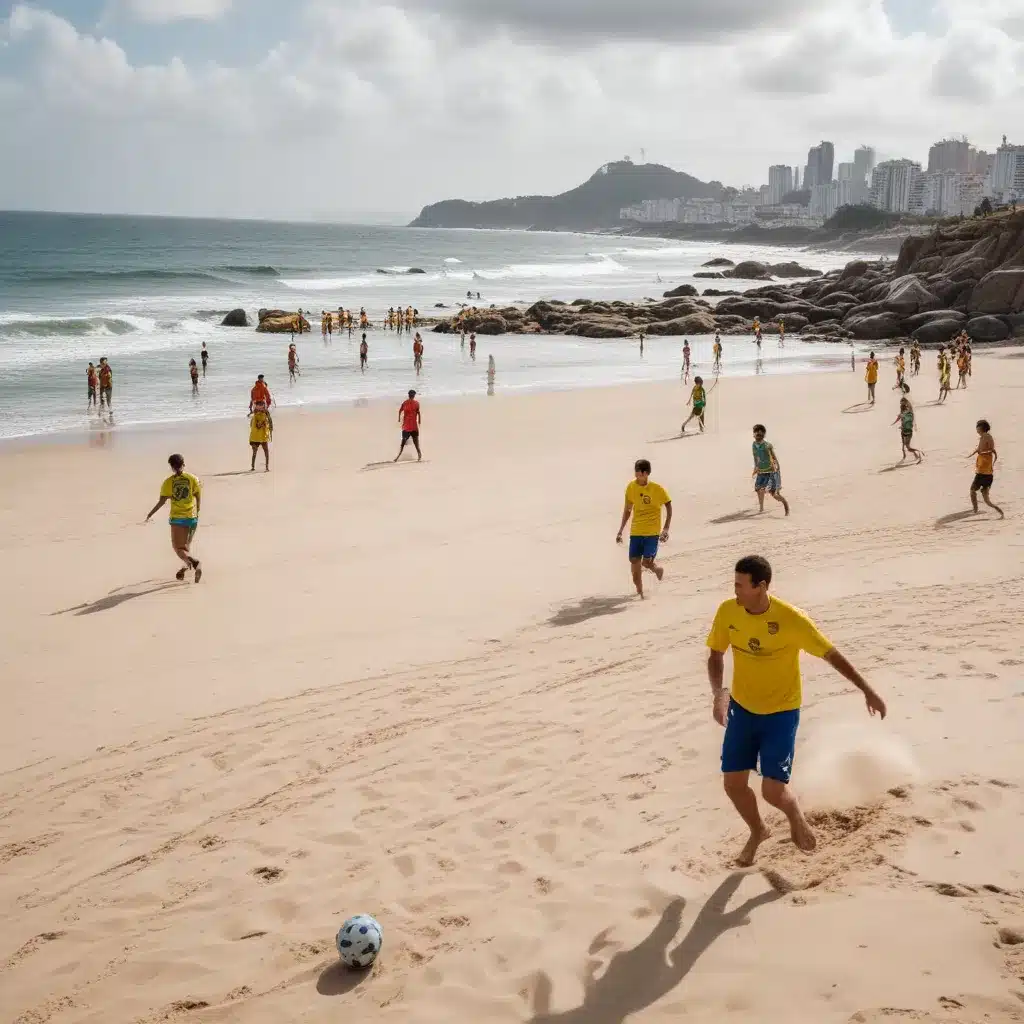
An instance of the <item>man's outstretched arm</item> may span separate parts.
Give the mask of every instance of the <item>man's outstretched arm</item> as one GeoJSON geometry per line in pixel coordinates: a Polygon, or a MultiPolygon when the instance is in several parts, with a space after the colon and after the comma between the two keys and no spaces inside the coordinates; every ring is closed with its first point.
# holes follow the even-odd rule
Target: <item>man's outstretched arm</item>
{"type": "Polygon", "coordinates": [[[868,710],[871,715],[879,714],[882,719],[886,718],[887,710],[885,702],[852,665],[837,649],[832,648],[825,654],[824,658],[836,671],[860,690],[864,695],[868,710]]]}

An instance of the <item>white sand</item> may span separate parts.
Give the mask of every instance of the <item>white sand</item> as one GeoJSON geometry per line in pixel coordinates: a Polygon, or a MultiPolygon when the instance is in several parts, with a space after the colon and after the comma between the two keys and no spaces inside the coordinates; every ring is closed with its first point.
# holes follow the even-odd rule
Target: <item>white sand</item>
{"type": "Polygon", "coordinates": [[[863,398],[862,374],[725,380],[711,393],[708,436],[667,442],[683,418],[679,384],[424,405],[425,464],[362,468],[395,455],[398,405],[279,416],[272,474],[249,474],[245,420],[170,437],[113,435],[107,445],[39,445],[0,453],[5,573],[0,771],[0,1020],[24,1023],[403,1021],[410,1024],[691,1022],[998,1022],[1024,1019],[1024,890],[1024,650],[1021,518],[1024,359],[998,352],[977,359],[971,390],[934,409],[932,360],[915,392],[925,464],[884,473],[900,454],[888,368],[874,412],[840,412],[863,398]],[[822,663],[805,659],[806,706],[794,778],[821,829],[819,852],[805,859],[777,831],[758,861],[769,873],[730,874],[744,832],[722,794],[704,665],[706,631],[738,556],[754,550],[773,559],[777,594],[805,607],[890,702],[888,721],[869,720],[861,699],[822,663]],[[665,552],[666,582],[633,600],[624,552],[612,543],[633,460],[645,454],[674,499],[677,523],[665,552]],[[207,484],[197,550],[206,567],[201,585],[176,585],[164,519],[142,528],[175,447],[207,484]],[[714,521],[756,507],[750,488],[750,425],[767,422],[794,514],[714,521]],[[1009,513],[936,521],[966,509],[976,418],[990,417],[1001,453],[994,497],[1009,513]],[[353,977],[335,967],[334,931],[353,912],[373,912],[385,927],[385,949],[371,976],[353,977]]]}

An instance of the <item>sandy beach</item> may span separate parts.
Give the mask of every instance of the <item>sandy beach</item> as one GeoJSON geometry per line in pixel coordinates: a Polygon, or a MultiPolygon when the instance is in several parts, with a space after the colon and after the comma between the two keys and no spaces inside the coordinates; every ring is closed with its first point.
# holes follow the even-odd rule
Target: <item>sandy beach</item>
{"type": "Polygon", "coordinates": [[[423,404],[424,463],[389,464],[398,447],[397,403],[279,414],[270,474],[248,473],[247,421],[0,449],[4,565],[0,810],[0,1019],[25,1024],[389,1021],[560,1024],[990,1022],[1024,1021],[1024,715],[1021,516],[1024,359],[1010,349],[977,355],[971,387],[937,408],[933,353],[912,385],[925,463],[895,468],[900,452],[891,364],[884,362],[877,409],[863,408],[863,371],[721,380],[710,396],[707,435],[677,439],[686,394],[680,382],[423,404]],[[703,645],[718,602],[731,595],[734,560],[754,551],[773,560],[776,594],[804,608],[890,703],[885,723],[868,718],[862,698],[825,664],[804,657],[805,709],[793,781],[820,834],[815,855],[798,854],[778,820],[753,872],[730,868],[745,831],[722,792],[703,645]],[[624,490],[637,457],[649,457],[676,510],[663,581],[635,600],[624,552],[614,544],[624,490]],[[177,584],[164,515],[143,527],[175,449],[205,485],[197,551],[206,572],[200,585],[177,584]],[[752,516],[750,426],[766,422],[794,513],[752,516]],[[373,913],[384,927],[384,951],[370,974],[354,976],[338,967],[334,933],[355,912],[373,913]],[[1008,515],[967,514],[976,419],[990,419],[1000,454],[993,497],[1008,515]]]}

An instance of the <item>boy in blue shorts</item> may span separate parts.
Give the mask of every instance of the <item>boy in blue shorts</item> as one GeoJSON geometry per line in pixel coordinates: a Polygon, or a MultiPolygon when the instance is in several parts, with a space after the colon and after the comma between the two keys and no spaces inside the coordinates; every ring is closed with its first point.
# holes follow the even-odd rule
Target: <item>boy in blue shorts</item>
{"type": "Polygon", "coordinates": [[[816,848],[816,839],[789,787],[802,699],[799,657],[801,651],[822,658],[863,693],[869,714],[886,718],[886,703],[801,610],[769,594],[772,572],[769,562],[761,556],[747,556],[735,564],[734,597],[718,608],[708,639],[708,675],[713,694],[713,718],[726,729],[721,762],[725,791],[750,830],[750,837],[736,861],[739,866],[752,866],[759,846],[771,834],[762,819],[755,793],[748,783],[750,771],[760,771],[762,797],[788,817],[793,842],[807,854],[816,848]],[[732,694],[724,685],[725,651],[733,651],[732,694]]]}
{"type": "Polygon", "coordinates": [[[757,424],[753,427],[754,441],[752,447],[754,463],[753,475],[755,482],[755,490],[759,503],[759,513],[764,511],[765,494],[770,493],[772,497],[783,505],[787,517],[790,512],[789,504],[781,493],[781,469],[773,445],[766,441],[766,427],[762,424],[757,424]]]}
{"type": "Polygon", "coordinates": [[[651,464],[647,459],[640,459],[635,464],[635,479],[628,484],[625,493],[625,503],[616,543],[621,544],[625,527],[632,516],[632,523],[629,546],[629,558],[633,583],[640,598],[644,599],[642,572],[646,569],[654,574],[660,582],[665,572],[656,562],[659,541],[667,543],[672,516],[672,502],[666,490],[650,480],[651,464]],[[667,512],[663,529],[661,511],[663,506],[667,512]]]}

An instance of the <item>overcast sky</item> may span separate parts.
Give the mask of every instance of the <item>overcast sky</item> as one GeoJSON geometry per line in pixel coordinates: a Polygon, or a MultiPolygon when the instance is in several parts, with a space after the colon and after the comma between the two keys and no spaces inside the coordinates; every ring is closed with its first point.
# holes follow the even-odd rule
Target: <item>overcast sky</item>
{"type": "Polygon", "coordinates": [[[423,204],[449,197],[482,198],[561,191],[580,183],[604,162],[630,155],[738,186],[765,182],[770,163],[804,164],[808,147],[826,137],[836,143],[837,160],[849,159],[856,144],[873,144],[881,154],[925,160],[930,142],[954,133],[992,150],[1004,132],[1024,143],[1024,0],[359,0],[39,0],[30,4],[0,0],[0,114],[5,144],[0,173],[0,207],[281,218],[413,215],[423,204]]]}

